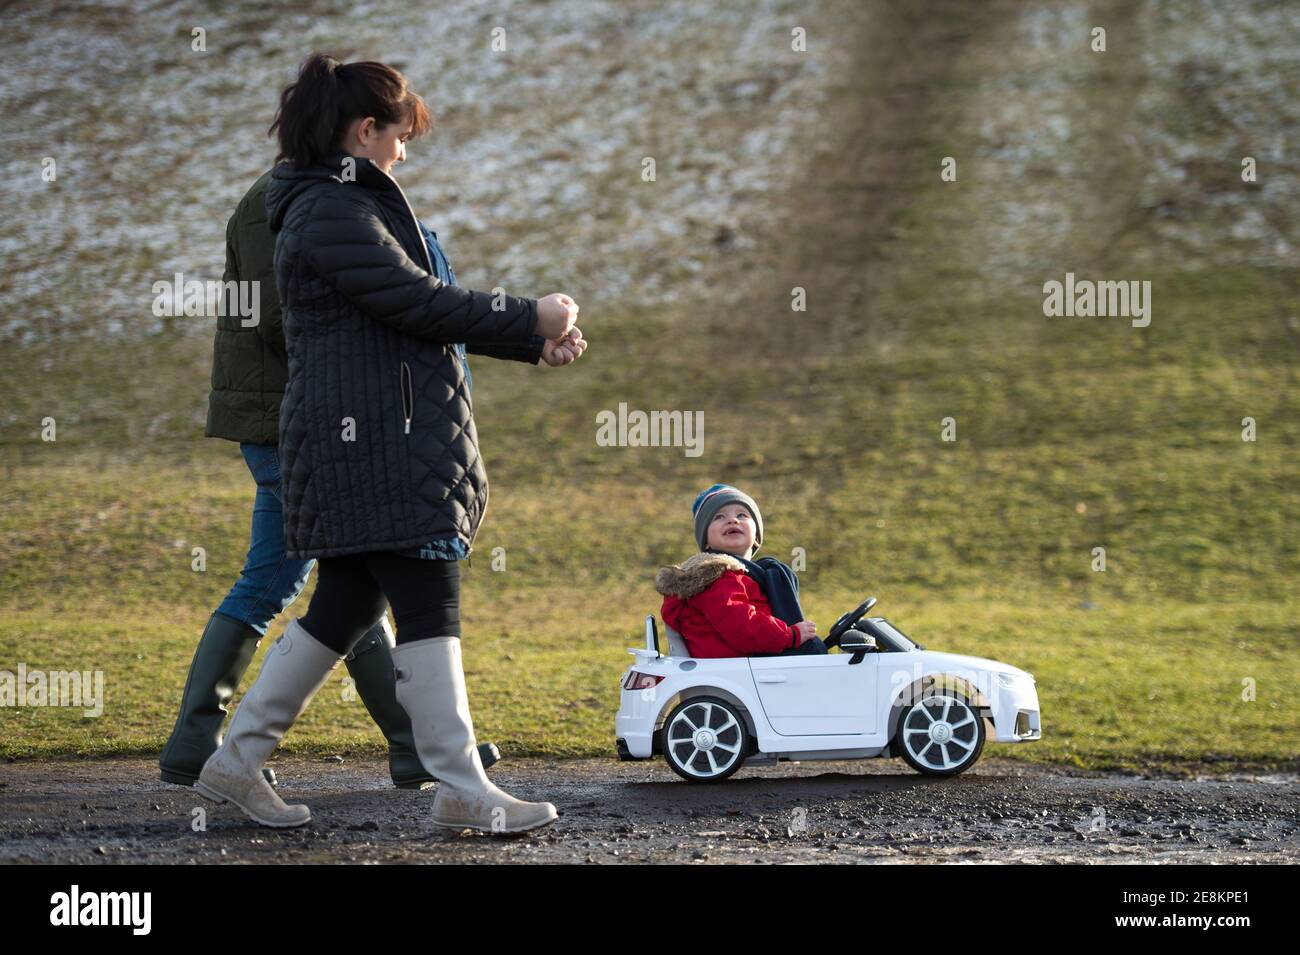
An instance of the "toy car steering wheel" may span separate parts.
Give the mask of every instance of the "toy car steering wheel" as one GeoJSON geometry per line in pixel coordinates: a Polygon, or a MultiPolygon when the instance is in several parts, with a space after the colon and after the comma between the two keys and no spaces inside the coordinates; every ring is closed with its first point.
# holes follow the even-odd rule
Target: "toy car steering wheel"
{"type": "Polygon", "coordinates": [[[845,632],[853,628],[860,620],[877,602],[877,598],[871,596],[854,610],[842,615],[831,629],[825,642],[829,646],[834,646],[840,636],[845,632]]]}

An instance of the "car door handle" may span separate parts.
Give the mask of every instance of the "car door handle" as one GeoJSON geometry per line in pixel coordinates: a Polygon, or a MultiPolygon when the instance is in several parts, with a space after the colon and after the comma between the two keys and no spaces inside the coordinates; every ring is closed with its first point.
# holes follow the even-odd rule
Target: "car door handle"
{"type": "Polygon", "coordinates": [[[782,683],[786,682],[786,677],[782,675],[771,674],[769,675],[761,675],[756,677],[756,681],[760,683],[782,683]]]}

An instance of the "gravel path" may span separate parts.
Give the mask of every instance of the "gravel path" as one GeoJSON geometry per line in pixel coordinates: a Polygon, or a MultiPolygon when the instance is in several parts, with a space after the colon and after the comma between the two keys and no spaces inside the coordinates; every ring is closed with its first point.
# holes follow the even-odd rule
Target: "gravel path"
{"type": "Polygon", "coordinates": [[[310,804],[314,822],[296,831],[258,828],[230,806],[213,806],[188,790],[159,782],[153,759],[15,762],[0,768],[0,863],[431,862],[1279,862],[1300,860],[1300,778],[1293,774],[1177,779],[1082,773],[989,758],[965,776],[943,781],[920,778],[897,760],[791,764],[749,769],[718,787],[680,783],[661,761],[632,764],[608,760],[507,759],[491,772],[496,782],[522,798],[550,798],[562,814],[554,826],[531,835],[505,839],[469,833],[444,833],[425,822],[430,794],[391,789],[383,761],[376,759],[323,760],[284,757],[274,762],[285,798],[310,804]]]}

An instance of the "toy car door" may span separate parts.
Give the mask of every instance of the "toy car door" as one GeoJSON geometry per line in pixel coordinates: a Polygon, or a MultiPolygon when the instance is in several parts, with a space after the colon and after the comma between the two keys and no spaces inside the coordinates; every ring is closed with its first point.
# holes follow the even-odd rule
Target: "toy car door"
{"type": "Polygon", "coordinates": [[[751,657],[749,663],[763,709],[774,732],[789,736],[869,734],[876,733],[876,710],[878,654],[867,654],[855,665],[850,654],[835,653],[827,655],[751,657]]]}

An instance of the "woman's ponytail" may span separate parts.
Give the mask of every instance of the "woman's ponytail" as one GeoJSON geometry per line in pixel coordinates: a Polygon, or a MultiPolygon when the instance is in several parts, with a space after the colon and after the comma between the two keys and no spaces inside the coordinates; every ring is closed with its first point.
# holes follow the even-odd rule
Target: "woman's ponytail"
{"type": "Polygon", "coordinates": [[[283,90],[278,111],[268,133],[278,137],[279,149],[276,161],[287,159],[300,166],[307,165],[329,151],[334,139],[339,107],[339,83],[336,71],[340,62],[328,54],[314,53],[302,64],[297,79],[283,90]]]}
{"type": "Polygon", "coordinates": [[[412,91],[402,73],[382,63],[367,61],[344,64],[328,54],[314,52],[301,66],[297,79],[282,91],[278,112],[267,134],[277,136],[279,148],[276,161],[287,160],[299,167],[312,164],[337,148],[348,125],[357,118],[372,117],[382,126],[397,122],[412,121],[412,136],[420,136],[432,127],[432,119],[422,99],[412,91]]]}

